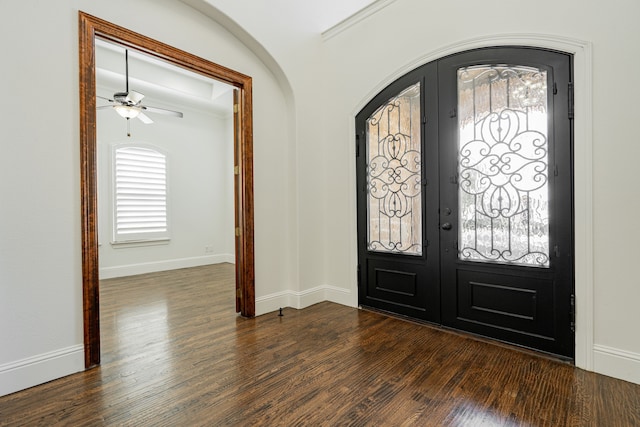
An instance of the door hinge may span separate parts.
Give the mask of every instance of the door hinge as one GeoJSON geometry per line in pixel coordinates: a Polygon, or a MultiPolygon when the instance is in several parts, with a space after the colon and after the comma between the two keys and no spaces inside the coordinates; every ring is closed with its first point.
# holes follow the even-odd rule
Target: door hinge
{"type": "Polygon", "coordinates": [[[555,81],[553,84],[553,93],[555,96],[558,92],[557,84],[555,81]]]}
{"type": "Polygon", "coordinates": [[[427,117],[425,116],[423,116],[423,124],[426,124],[427,122],[427,117]]]}
{"type": "Polygon", "coordinates": [[[357,266],[357,286],[360,287],[361,283],[361,267],[359,263],[357,266]]]}
{"type": "Polygon", "coordinates": [[[360,135],[356,134],[356,142],[355,153],[356,157],[359,157],[359,145],[360,147],[359,140],[359,136],[360,135]]]}
{"type": "Polygon", "coordinates": [[[570,300],[570,327],[572,332],[575,332],[576,312],[575,305],[575,295],[571,293],[570,300]]]}
{"type": "Polygon", "coordinates": [[[569,81],[568,86],[568,118],[573,120],[574,116],[574,83],[569,81]]]}
{"type": "Polygon", "coordinates": [[[240,168],[238,167],[240,166],[234,166],[234,173],[235,175],[239,175],[240,168]]]}
{"type": "Polygon", "coordinates": [[[237,288],[236,291],[236,296],[238,299],[242,299],[242,293],[240,288],[237,288]]]}
{"type": "Polygon", "coordinates": [[[556,257],[560,257],[560,252],[559,247],[558,245],[554,245],[554,252],[556,257]]]}
{"type": "Polygon", "coordinates": [[[558,176],[559,174],[559,172],[558,165],[555,165],[554,168],[554,176],[558,176]]]}
{"type": "Polygon", "coordinates": [[[449,116],[450,118],[454,118],[457,117],[457,108],[455,107],[453,107],[453,109],[449,111],[449,116]]]}
{"type": "Polygon", "coordinates": [[[238,104],[234,104],[233,107],[233,111],[234,113],[238,113],[239,109],[239,105],[238,104]]]}
{"type": "Polygon", "coordinates": [[[452,184],[456,184],[458,183],[458,179],[457,175],[452,175],[454,176],[450,176],[450,183],[452,184]]]}
{"type": "Polygon", "coordinates": [[[235,230],[235,234],[236,236],[240,236],[241,235],[241,231],[240,227],[236,227],[235,230]]]}

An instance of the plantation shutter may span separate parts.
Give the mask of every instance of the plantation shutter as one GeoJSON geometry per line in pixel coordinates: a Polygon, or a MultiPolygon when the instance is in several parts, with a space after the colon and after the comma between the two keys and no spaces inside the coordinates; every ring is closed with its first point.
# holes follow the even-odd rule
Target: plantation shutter
{"type": "Polygon", "coordinates": [[[114,204],[115,216],[114,233],[116,242],[168,238],[167,207],[167,162],[166,155],[153,149],[137,146],[116,147],[114,157],[114,168],[115,200],[114,204]]]}

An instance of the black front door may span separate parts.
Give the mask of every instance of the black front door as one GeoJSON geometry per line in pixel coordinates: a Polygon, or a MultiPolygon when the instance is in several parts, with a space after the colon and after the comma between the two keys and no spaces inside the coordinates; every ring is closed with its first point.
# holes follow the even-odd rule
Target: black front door
{"type": "Polygon", "coordinates": [[[374,98],[356,117],[357,141],[359,288],[359,304],[567,357],[573,358],[573,240],[571,56],[562,53],[530,48],[486,48],[453,55],[425,65],[398,79],[374,98]]]}

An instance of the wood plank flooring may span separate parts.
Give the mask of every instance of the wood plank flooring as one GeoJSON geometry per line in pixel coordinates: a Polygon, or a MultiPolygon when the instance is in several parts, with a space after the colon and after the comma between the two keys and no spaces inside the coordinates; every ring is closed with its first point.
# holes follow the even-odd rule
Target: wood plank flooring
{"type": "Polygon", "coordinates": [[[0,398],[0,426],[442,426],[640,426],[640,386],[576,369],[568,364],[407,321],[326,302],[301,310],[285,308],[281,318],[275,312],[249,320],[234,314],[233,265],[224,264],[102,281],[101,289],[102,366],[0,398]]]}

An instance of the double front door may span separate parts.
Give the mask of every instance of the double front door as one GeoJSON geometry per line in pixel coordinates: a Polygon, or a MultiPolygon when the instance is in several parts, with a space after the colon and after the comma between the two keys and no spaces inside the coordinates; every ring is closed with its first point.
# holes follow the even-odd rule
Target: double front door
{"type": "Polygon", "coordinates": [[[403,76],[378,94],[356,117],[357,142],[358,238],[359,304],[570,358],[574,358],[573,291],[572,87],[571,56],[562,53],[532,48],[484,48],[453,55],[427,64],[403,76]]]}

